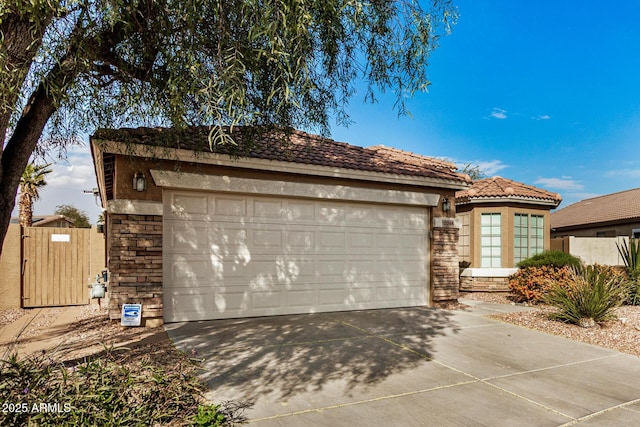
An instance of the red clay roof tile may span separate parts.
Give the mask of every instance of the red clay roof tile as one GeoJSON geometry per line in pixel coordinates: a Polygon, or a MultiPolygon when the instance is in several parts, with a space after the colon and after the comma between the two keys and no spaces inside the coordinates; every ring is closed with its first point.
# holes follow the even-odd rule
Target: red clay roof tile
{"type": "Polygon", "coordinates": [[[97,130],[93,138],[118,142],[135,143],[179,149],[199,150],[241,157],[246,157],[365,171],[432,178],[463,184],[470,184],[471,180],[467,175],[456,172],[456,166],[452,163],[382,146],[364,148],[295,130],[291,130],[287,138],[283,132],[272,132],[257,134],[249,128],[235,127],[232,133],[236,145],[224,144],[210,146],[208,138],[209,128],[198,127],[183,129],[160,128],[112,129],[97,130]]]}
{"type": "Polygon", "coordinates": [[[474,181],[472,186],[468,189],[456,192],[456,204],[464,204],[469,203],[476,198],[489,199],[493,198],[498,199],[513,198],[522,199],[522,198],[535,200],[552,202],[556,206],[563,200],[559,194],[550,192],[539,188],[497,176],[490,178],[482,179],[474,181]]]}

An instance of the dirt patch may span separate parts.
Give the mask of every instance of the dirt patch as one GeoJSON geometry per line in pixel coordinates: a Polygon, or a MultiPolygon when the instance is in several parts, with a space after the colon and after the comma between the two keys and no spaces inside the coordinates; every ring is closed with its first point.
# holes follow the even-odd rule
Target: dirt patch
{"type": "MultiPolygon", "coordinates": [[[[77,308],[78,312],[72,324],[58,327],[54,326],[55,319],[67,308],[53,308],[45,310],[31,321],[21,333],[17,340],[11,343],[15,347],[20,348],[33,347],[35,342],[39,337],[53,334],[60,337],[58,347],[48,350],[51,357],[59,361],[68,361],[81,359],[90,356],[99,355],[109,352],[128,359],[146,355],[162,364],[168,364],[174,361],[177,352],[169,340],[163,328],[149,328],[123,327],[117,322],[109,319],[106,308],[94,304],[77,308]]],[[[7,319],[14,318],[19,319],[18,313],[9,313],[5,310],[0,310],[0,318],[7,319]]],[[[0,354],[5,352],[4,346],[0,346],[0,354]]],[[[29,310],[23,310],[23,316],[29,310]]]]}
{"type": "Polygon", "coordinates": [[[5,326],[14,322],[27,313],[29,311],[24,309],[18,308],[20,309],[8,309],[0,310],[0,328],[5,326]]]}

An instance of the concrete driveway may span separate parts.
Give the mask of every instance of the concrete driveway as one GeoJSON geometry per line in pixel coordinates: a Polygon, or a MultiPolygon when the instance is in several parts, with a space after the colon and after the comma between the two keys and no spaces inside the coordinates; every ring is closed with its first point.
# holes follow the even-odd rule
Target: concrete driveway
{"type": "Polygon", "coordinates": [[[246,413],[253,426],[341,425],[362,426],[428,425],[449,426],[551,426],[570,425],[593,426],[640,425],[640,358],[503,323],[482,316],[499,311],[522,310],[527,308],[466,301],[472,309],[451,311],[426,308],[393,309],[167,324],[166,331],[179,348],[204,358],[204,378],[210,390],[208,397],[213,401],[242,400],[252,404],[246,413]]]}

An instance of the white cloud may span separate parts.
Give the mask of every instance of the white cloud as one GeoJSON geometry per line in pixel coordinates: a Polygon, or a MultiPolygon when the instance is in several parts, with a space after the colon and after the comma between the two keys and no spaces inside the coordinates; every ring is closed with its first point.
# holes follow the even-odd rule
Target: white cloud
{"type": "Polygon", "coordinates": [[[621,176],[631,178],[640,178],[640,169],[619,169],[621,170],[616,170],[607,172],[605,175],[607,177],[612,177],[621,176]]]}
{"type": "Polygon", "coordinates": [[[546,115],[539,115],[535,117],[532,118],[535,120],[549,120],[551,117],[549,115],[545,114],[546,115]]]}
{"type": "Polygon", "coordinates": [[[52,167],[53,171],[47,178],[48,187],[52,188],[73,186],[88,187],[87,189],[91,189],[95,184],[95,176],[93,166],[84,164],[76,164],[69,166],[65,166],[55,165],[52,167]]]}
{"type": "Polygon", "coordinates": [[[453,160],[459,169],[463,169],[465,166],[469,165],[473,167],[477,166],[480,171],[484,174],[489,177],[493,176],[501,170],[508,168],[509,166],[505,164],[500,160],[482,161],[483,160],[463,161],[457,161],[453,160]]]}
{"type": "Polygon", "coordinates": [[[550,188],[558,190],[569,191],[579,191],[584,189],[584,185],[578,181],[575,180],[570,177],[564,176],[560,178],[540,178],[533,183],[535,184],[550,188]]]}
{"type": "MultiPolygon", "coordinates": [[[[93,164],[88,145],[71,147],[67,153],[67,159],[56,163],[51,166],[52,172],[46,177],[47,185],[40,191],[40,199],[34,204],[34,214],[39,215],[45,215],[52,214],[57,206],[64,204],[69,204],[87,212],[93,224],[102,210],[97,204],[93,195],[84,193],[85,190],[91,190],[97,186],[93,164]]],[[[15,217],[18,213],[17,203],[12,215],[15,217]]]]}
{"type": "Polygon", "coordinates": [[[503,109],[495,107],[494,107],[491,113],[491,117],[494,118],[502,120],[503,119],[507,119],[507,111],[503,109]]]}
{"type": "Polygon", "coordinates": [[[488,176],[492,176],[501,170],[508,168],[508,165],[503,164],[501,160],[493,160],[489,161],[479,161],[472,163],[478,166],[481,171],[488,176]]]}

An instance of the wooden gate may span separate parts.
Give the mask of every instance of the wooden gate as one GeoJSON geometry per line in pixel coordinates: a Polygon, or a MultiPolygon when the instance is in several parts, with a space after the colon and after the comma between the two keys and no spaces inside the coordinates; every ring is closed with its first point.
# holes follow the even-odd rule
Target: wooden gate
{"type": "Polygon", "coordinates": [[[61,306],[87,304],[89,300],[88,280],[89,274],[89,259],[90,229],[62,228],[28,227],[23,230],[23,307],[61,306]]]}

